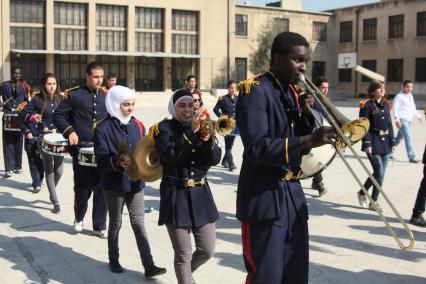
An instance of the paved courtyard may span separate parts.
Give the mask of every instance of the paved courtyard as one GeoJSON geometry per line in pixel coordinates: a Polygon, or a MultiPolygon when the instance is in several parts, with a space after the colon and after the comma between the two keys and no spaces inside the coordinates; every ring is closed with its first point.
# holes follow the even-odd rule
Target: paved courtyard
{"type": "MultiPolygon", "coordinates": [[[[123,219],[123,225],[120,236],[120,261],[126,272],[119,275],[110,272],[107,265],[107,242],[92,235],[91,228],[90,207],[84,223],[86,231],[77,235],[72,234],[73,210],[72,167],[68,156],[65,161],[64,174],[58,186],[58,194],[62,210],[59,215],[51,214],[47,188],[36,194],[31,193],[31,182],[25,155],[24,160],[24,174],[7,179],[0,178],[0,283],[176,283],[173,267],[173,252],[165,226],[157,226],[159,201],[159,182],[149,183],[145,191],[147,205],[154,207],[154,211],[146,215],[146,223],[152,251],[156,264],[166,267],[168,271],[165,275],[149,281],[144,278],[135,240],[126,213],[123,219]]],[[[309,206],[310,218],[310,283],[426,283],[426,229],[410,226],[416,238],[414,250],[409,252],[401,251],[380,220],[375,212],[359,208],[356,192],[360,188],[337,156],[323,175],[329,192],[321,198],[310,188],[311,180],[302,181],[309,206]]],[[[217,222],[217,243],[215,257],[193,274],[197,283],[243,283],[245,275],[242,257],[240,226],[235,217],[236,187],[239,171],[230,172],[217,165],[211,169],[208,176],[221,219],[217,222]]],[[[384,189],[403,217],[408,222],[422,175],[422,164],[408,163],[403,142],[395,153],[396,161],[389,162],[385,178],[384,189]]],[[[168,95],[145,93],[138,98],[136,116],[149,126],[167,115],[168,95]]],[[[426,140],[426,123],[415,121],[413,125],[414,141],[417,158],[421,158],[426,140]]],[[[379,198],[385,215],[406,244],[406,235],[387,205],[379,198]]],[[[358,117],[358,106],[355,100],[337,103],[344,114],[351,118],[358,117]]],[[[234,153],[237,165],[241,165],[242,141],[237,137],[234,153]]],[[[351,153],[346,151],[345,155],[363,180],[367,177],[356,163],[351,153]]],[[[205,95],[205,103],[211,110],[215,102],[215,97],[205,95]]],[[[370,169],[369,161],[360,153],[363,160],[370,169]]],[[[354,147],[359,151],[360,145],[354,147]]]]}

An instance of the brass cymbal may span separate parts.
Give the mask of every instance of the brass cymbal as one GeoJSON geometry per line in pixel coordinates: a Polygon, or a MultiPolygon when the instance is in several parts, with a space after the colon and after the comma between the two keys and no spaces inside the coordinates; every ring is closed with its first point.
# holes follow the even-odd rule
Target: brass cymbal
{"type": "Polygon", "coordinates": [[[157,180],[161,178],[162,174],[162,167],[160,163],[160,158],[155,148],[155,143],[154,139],[148,139],[145,135],[138,143],[136,147],[135,154],[135,159],[138,166],[139,171],[139,175],[143,181],[148,182],[152,182],[157,180]]]}

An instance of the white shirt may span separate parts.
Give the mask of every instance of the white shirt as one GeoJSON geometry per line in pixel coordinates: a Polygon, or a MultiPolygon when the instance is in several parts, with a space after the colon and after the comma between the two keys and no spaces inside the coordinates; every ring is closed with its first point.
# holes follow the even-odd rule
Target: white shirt
{"type": "Polygon", "coordinates": [[[413,97],[411,93],[405,93],[401,91],[401,92],[396,95],[393,101],[393,110],[395,118],[395,120],[399,121],[402,119],[406,120],[411,121],[414,116],[420,119],[421,119],[421,115],[419,113],[416,109],[416,108],[413,97]]]}

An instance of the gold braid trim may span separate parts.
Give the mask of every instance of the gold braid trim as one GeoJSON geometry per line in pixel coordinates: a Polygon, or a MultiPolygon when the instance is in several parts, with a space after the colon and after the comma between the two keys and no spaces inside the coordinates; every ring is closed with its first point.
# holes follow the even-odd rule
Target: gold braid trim
{"type": "Polygon", "coordinates": [[[158,135],[160,133],[159,128],[159,124],[164,121],[168,119],[166,118],[161,121],[154,124],[150,127],[148,132],[147,137],[149,140],[154,138],[154,136],[158,135]]]}
{"type": "Polygon", "coordinates": [[[255,80],[262,74],[258,74],[256,75],[251,77],[245,80],[239,82],[237,85],[238,90],[243,93],[246,94],[250,93],[251,87],[251,86],[255,84],[258,85],[259,83],[259,81],[255,80]]]}
{"type": "Polygon", "coordinates": [[[361,100],[360,103],[360,107],[361,109],[364,108],[366,104],[369,100],[370,99],[363,99],[365,100],[361,100]]]}
{"type": "Polygon", "coordinates": [[[69,96],[69,92],[72,90],[79,88],[79,86],[78,86],[71,88],[64,91],[64,96],[63,94],[64,99],[67,99],[69,96]]]}

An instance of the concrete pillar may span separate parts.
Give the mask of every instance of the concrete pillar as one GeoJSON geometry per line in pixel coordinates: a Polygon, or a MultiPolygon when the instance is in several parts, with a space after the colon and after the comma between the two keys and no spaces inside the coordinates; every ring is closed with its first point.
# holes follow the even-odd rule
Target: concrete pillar
{"type": "Polygon", "coordinates": [[[96,3],[93,1],[89,1],[87,15],[88,15],[87,20],[88,18],[87,27],[87,37],[88,41],[87,45],[89,51],[95,51],[96,49],[96,3]]]}
{"type": "Polygon", "coordinates": [[[10,80],[11,71],[10,56],[10,27],[9,23],[10,17],[10,6],[9,1],[0,1],[0,39],[1,37],[0,46],[0,82],[10,80]]]}
{"type": "Polygon", "coordinates": [[[45,57],[46,63],[46,72],[54,73],[55,72],[54,67],[54,54],[46,54],[46,59],[45,57]]]}
{"type": "Polygon", "coordinates": [[[127,21],[127,50],[132,53],[135,49],[135,41],[134,43],[135,37],[135,5],[132,1],[128,6],[127,21]]]}
{"type": "Polygon", "coordinates": [[[172,59],[169,57],[167,57],[163,59],[163,90],[167,91],[165,92],[170,92],[172,89],[172,59]]]}
{"type": "MultiPolygon", "coordinates": [[[[167,7],[164,11],[164,27],[163,31],[164,49],[165,53],[172,53],[172,9],[167,7]]],[[[171,91],[172,87],[172,61],[170,57],[165,57],[163,61],[163,89],[166,91],[171,91]]]]}
{"type": "Polygon", "coordinates": [[[135,89],[135,57],[133,56],[128,56],[127,59],[127,76],[126,81],[127,87],[133,90],[135,89]]]}
{"type": "Polygon", "coordinates": [[[46,3],[46,25],[45,29],[46,35],[46,50],[51,51],[55,50],[54,49],[54,0],[47,0],[46,3]]]}

